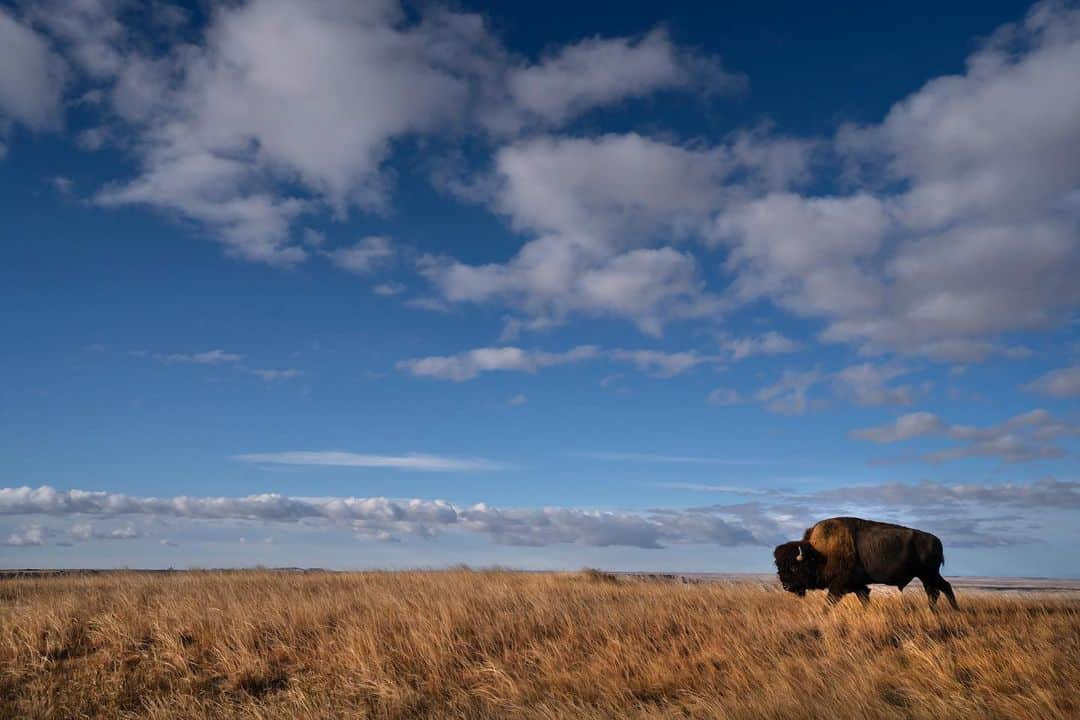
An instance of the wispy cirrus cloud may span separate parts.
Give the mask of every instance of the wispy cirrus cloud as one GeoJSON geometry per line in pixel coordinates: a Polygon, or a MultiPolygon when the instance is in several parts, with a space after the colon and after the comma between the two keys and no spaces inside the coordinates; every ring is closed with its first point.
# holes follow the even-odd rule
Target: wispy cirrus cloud
{"type": "Polygon", "coordinates": [[[806,371],[797,371],[785,370],[776,382],[757,391],[755,398],[762,403],[769,411],[783,414],[796,415],[804,413],[810,406],[809,392],[813,387],[821,382],[823,375],[818,369],[806,371]]]}
{"type": "Polygon", "coordinates": [[[166,365],[197,365],[230,367],[239,372],[258,377],[267,382],[271,382],[299,377],[305,374],[301,370],[294,368],[285,368],[281,369],[253,367],[245,363],[245,355],[239,353],[229,352],[219,349],[188,353],[151,353],[143,350],[133,351],[129,355],[143,358],[148,357],[166,365]]]}
{"type": "Polygon", "coordinates": [[[528,350],[513,346],[478,348],[447,356],[432,356],[403,360],[397,363],[397,368],[417,376],[424,376],[460,382],[472,379],[483,373],[499,371],[536,372],[540,369],[590,360],[601,359],[631,364],[640,370],[661,377],[672,377],[701,365],[719,366],[724,359],[720,356],[702,354],[695,350],[671,352],[641,349],[633,350],[620,348],[604,349],[594,345],[581,345],[562,352],[528,350]]]}
{"type": "Polygon", "coordinates": [[[575,456],[589,459],[618,462],[638,462],[688,464],[740,465],[744,466],[766,464],[762,460],[717,457],[645,453],[605,452],[576,452],[575,456]]]}
{"type": "MultiPolygon", "coordinates": [[[[155,353],[151,355],[154,359],[166,364],[180,363],[185,364],[216,365],[241,363],[245,355],[227,352],[219,349],[205,351],[192,353],[155,353]]],[[[140,355],[146,354],[139,352],[140,355]]]]}
{"type": "Polygon", "coordinates": [[[234,460],[247,463],[274,465],[385,468],[433,472],[474,471],[503,469],[507,466],[500,463],[480,458],[459,458],[425,454],[385,455],[365,454],[333,450],[329,451],[295,451],[240,454],[233,456],[234,460]]]}

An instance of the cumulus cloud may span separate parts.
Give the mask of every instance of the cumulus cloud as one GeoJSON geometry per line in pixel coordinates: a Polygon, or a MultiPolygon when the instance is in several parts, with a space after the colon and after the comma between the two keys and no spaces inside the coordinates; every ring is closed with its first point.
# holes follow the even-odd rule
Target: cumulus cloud
{"type": "Polygon", "coordinates": [[[745,301],[768,296],[793,312],[804,315],[828,314],[872,310],[879,307],[880,291],[862,269],[863,263],[878,251],[888,225],[887,211],[880,200],[865,194],[843,197],[808,198],[789,193],[774,193],[733,207],[719,216],[714,226],[712,238],[730,247],[727,266],[735,274],[735,293],[745,301]]]}
{"type": "Polygon", "coordinates": [[[696,351],[666,352],[651,350],[635,350],[615,349],[610,352],[610,357],[617,361],[629,362],[639,369],[656,374],[661,377],[671,377],[682,373],[702,364],[718,364],[723,360],[719,357],[700,354],[696,351]]]}
{"type": "MultiPolygon", "coordinates": [[[[102,205],[142,204],[165,210],[209,228],[232,257],[290,267],[310,256],[291,231],[300,215],[329,209],[340,219],[351,211],[386,212],[395,173],[386,166],[399,142],[414,137],[459,136],[463,131],[504,139],[535,125],[554,127],[592,108],[666,89],[713,91],[737,88],[743,80],[723,69],[716,59],[675,46],[662,29],[635,38],[593,38],[555,49],[533,64],[508,52],[481,16],[434,5],[407,9],[396,0],[320,0],[300,4],[279,0],[215,4],[195,33],[174,33],[187,23],[186,13],[142,8],[114,0],[47,0],[34,7],[33,18],[58,41],[91,85],[104,124],[84,131],[83,143],[96,148],[116,137],[130,137],[141,168],[137,176],[104,188],[96,197],[102,205]],[[280,47],[290,47],[292,62],[281,63],[280,47]],[[153,43],[137,27],[155,27],[153,43]]],[[[335,256],[349,268],[356,253],[335,256]]]]}
{"type": "Polygon", "coordinates": [[[62,94],[66,72],[64,62],[51,48],[47,39],[4,9],[0,8],[0,141],[9,122],[17,122],[33,130],[56,128],[61,123],[62,109],[62,94]]]}
{"type": "Polygon", "coordinates": [[[1029,384],[1025,385],[1025,389],[1042,394],[1061,398],[1080,397],[1080,366],[1074,366],[1051,371],[1037,378],[1029,384]]]}
{"type": "Polygon", "coordinates": [[[658,511],[641,513],[601,511],[570,508],[497,508],[482,504],[460,506],[440,500],[393,500],[385,498],[337,498],[303,499],[270,494],[234,498],[208,497],[147,498],[78,490],[61,491],[44,485],[38,488],[0,488],[0,515],[40,515],[59,516],[80,515],[111,518],[140,515],[208,520],[256,520],[285,523],[316,520],[347,526],[360,536],[391,541],[402,534],[428,538],[449,531],[479,534],[503,544],[536,546],[567,543],[595,546],[621,546],[658,548],[670,543],[695,543],[734,545],[758,542],[749,531],[717,513],[658,511]]]}
{"type": "Polygon", "coordinates": [[[34,524],[13,532],[8,536],[3,544],[10,546],[36,546],[45,544],[46,538],[46,533],[43,527],[38,524],[34,524]]]}
{"type": "Polygon", "coordinates": [[[242,454],[234,456],[234,459],[247,463],[323,466],[389,468],[424,471],[461,471],[498,469],[502,466],[492,461],[476,458],[458,458],[421,454],[412,454],[396,456],[363,454],[340,451],[289,451],[284,452],[242,454]]]}
{"type": "MultiPolygon", "coordinates": [[[[713,146],[631,134],[543,136],[593,108],[666,90],[734,89],[743,82],[712,58],[676,45],[661,28],[633,37],[589,38],[549,51],[534,62],[513,55],[478,15],[431,6],[406,11],[396,0],[292,2],[260,0],[215,5],[205,22],[179,39],[168,29],[186,24],[184,13],[143,10],[117,0],[41,0],[19,18],[0,10],[1,39],[0,114],[33,128],[58,123],[63,72],[45,34],[91,87],[79,101],[100,113],[100,126],[82,128],[79,141],[89,148],[124,137],[140,169],[97,192],[102,205],[145,204],[209,228],[235,258],[288,266],[322,252],[349,270],[366,274],[392,251],[373,239],[331,251],[294,236],[298,217],[309,214],[389,211],[395,147],[411,138],[482,136],[493,150],[489,169],[455,185],[459,194],[502,215],[524,243],[507,261],[479,264],[425,255],[418,266],[438,297],[412,300],[441,308],[463,303],[504,305],[518,328],[548,328],[577,315],[624,318],[655,337],[676,319],[719,318],[738,305],[765,299],[796,315],[824,320],[823,339],[854,344],[867,353],[898,351],[958,362],[1026,354],[1001,339],[1010,332],[1052,327],[1080,305],[1078,222],[1080,88],[1072,80],[1080,55],[1080,11],[1064,3],[1039,3],[1020,23],[1003,27],[971,54],[964,72],[934,79],[894,105],[880,122],[844,130],[828,142],[778,137],[763,129],[733,133],[713,146]],[[850,165],[855,191],[829,196],[805,195],[816,152],[833,152],[850,165]],[[694,240],[725,253],[723,291],[713,291],[694,240]],[[159,35],[151,43],[134,29],[147,14],[159,35]],[[299,60],[282,64],[279,48],[288,46],[299,60]]],[[[732,340],[727,349],[734,359],[794,349],[780,335],[732,340]]]]}
{"type": "Polygon", "coordinates": [[[54,37],[76,66],[94,78],[106,78],[115,76],[122,71],[124,60],[123,48],[129,40],[127,31],[119,18],[124,0],[41,0],[30,5],[30,13],[33,21],[54,37]]]}
{"type": "Polygon", "coordinates": [[[865,354],[898,351],[949,361],[978,361],[988,356],[1023,357],[1031,353],[999,342],[1004,333],[1053,327],[1080,304],[1077,186],[1080,181],[1080,124],[1080,87],[1070,79],[1080,58],[1080,10],[1051,2],[1036,5],[1022,23],[1002,28],[969,59],[965,74],[937,78],[895,105],[880,124],[842,130],[830,148],[851,161],[858,189],[850,195],[808,196],[786,190],[740,196],[718,209],[706,240],[725,248],[734,297],[743,303],[765,298],[794,314],[825,320],[824,340],[856,344],[865,354]]]}
{"type": "Polygon", "coordinates": [[[1080,86],[1070,80],[1080,59],[1080,11],[1059,3],[1038,4],[1021,24],[1003,27],[969,59],[965,74],[937,78],[894,106],[881,124],[844,130],[835,147],[857,163],[871,187],[889,184],[905,188],[895,195],[860,194],[822,198],[780,194],[755,199],[719,214],[715,236],[730,247],[736,289],[742,298],[768,297],[794,313],[825,318],[827,340],[856,343],[869,352],[896,350],[947,360],[977,360],[991,353],[1010,354],[992,340],[1005,332],[1048,328],[1080,304],[1080,245],[1077,241],[1078,207],[1074,192],[1080,177],[1080,126],[1074,121],[1080,109],[1080,86]]]}
{"type": "Polygon", "coordinates": [[[802,348],[801,344],[775,331],[769,331],[759,336],[755,336],[736,338],[724,338],[721,342],[721,346],[730,353],[732,360],[739,361],[757,355],[783,354],[796,352],[802,348]]]}
{"type": "Polygon", "coordinates": [[[500,371],[512,371],[535,372],[542,368],[593,359],[600,356],[600,349],[594,346],[583,345],[561,353],[554,353],[539,351],[529,351],[516,347],[488,347],[475,349],[449,356],[433,356],[399,361],[397,367],[414,375],[432,377],[460,382],[474,378],[483,372],[500,371]]]}
{"type": "Polygon", "coordinates": [[[132,524],[126,524],[108,529],[103,529],[90,523],[74,523],[69,532],[72,539],[78,541],[103,540],[127,540],[140,538],[140,533],[132,524]]]}
{"type": "Polygon", "coordinates": [[[676,48],[664,30],[657,29],[640,38],[590,38],[560,49],[533,65],[512,69],[507,78],[508,91],[515,104],[527,115],[549,124],[559,124],[594,107],[610,104],[623,99],[645,96],[664,89],[682,89],[697,85],[720,91],[739,90],[745,85],[745,77],[725,71],[715,59],[676,48]]]}
{"type": "Polygon", "coordinates": [[[509,262],[474,266],[446,258],[426,258],[420,269],[448,302],[503,303],[525,316],[525,327],[544,327],[565,321],[571,314],[611,315],[632,320],[645,332],[657,336],[669,320],[718,314],[723,303],[706,289],[695,255],[669,245],[672,238],[699,237],[716,207],[745,184],[785,186],[801,175],[809,153],[808,146],[792,141],[744,136],[725,146],[691,148],[630,133],[589,138],[536,137],[503,147],[496,155],[493,188],[487,202],[510,220],[512,227],[530,238],[509,262]],[[776,156],[792,157],[791,161],[776,162],[776,156]],[[737,174],[740,183],[728,183],[737,174]]]}
{"type": "Polygon", "coordinates": [[[923,454],[919,458],[926,462],[937,463],[971,457],[995,457],[1011,464],[1065,456],[1066,451],[1054,443],[1055,438],[1080,436],[1080,427],[1054,417],[1047,410],[1037,409],[1010,418],[999,424],[985,427],[954,424],[949,426],[933,413],[919,412],[900,416],[893,424],[856,430],[850,433],[851,438],[871,441],[877,443],[892,443],[921,437],[934,436],[946,437],[961,442],[957,446],[923,454]]]}
{"type": "Polygon", "coordinates": [[[330,250],[326,254],[335,265],[351,272],[359,274],[368,274],[385,264],[395,255],[395,250],[390,240],[382,236],[370,236],[362,239],[354,245],[330,250]]]}
{"type": "Polygon", "coordinates": [[[878,443],[890,443],[944,432],[947,426],[935,414],[927,412],[916,412],[899,416],[893,424],[884,426],[854,430],[849,434],[852,438],[872,441],[878,443]]]}
{"type": "Polygon", "coordinates": [[[913,400],[913,389],[910,384],[889,386],[888,381],[909,373],[905,368],[887,365],[876,365],[872,363],[862,363],[845,368],[837,373],[835,377],[843,392],[849,394],[858,405],[873,406],[893,404],[898,405],[910,405],[913,400]]]}
{"type": "Polygon", "coordinates": [[[471,92],[466,72],[490,43],[480,17],[437,10],[411,21],[396,2],[342,2],[335,0],[298,4],[274,0],[253,1],[216,7],[198,45],[176,45],[163,57],[147,58],[121,42],[112,46],[123,58],[123,71],[114,71],[110,99],[119,116],[138,129],[142,171],[136,179],[103,190],[98,201],[107,205],[139,203],[171,210],[211,227],[235,257],[287,266],[305,260],[307,252],[291,240],[291,224],[301,213],[327,205],[340,216],[353,207],[376,211],[386,207],[389,179],[382,167],[397,138],[447,129],[459,122],[471,92]],[[290,46],[293,60],[282,66],[279,48],[290,46]]]}

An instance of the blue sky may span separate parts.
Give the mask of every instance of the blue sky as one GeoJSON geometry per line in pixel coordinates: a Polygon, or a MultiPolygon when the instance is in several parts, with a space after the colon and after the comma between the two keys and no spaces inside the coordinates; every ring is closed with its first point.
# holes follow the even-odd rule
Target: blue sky
{"type": "Polygon", "coordinates": [[[0,566],[300,566],[355,568],[501,564],[519,567],[769,571],[772,547],[821,518],[846,513],[910,523],[941,535],[952,574],[1079,576],[1080,480],[1076,458],[1080,433],[1080,12],[1070,3],[994,3],[906,9],[901,17],[873,5],[760,7],[761,3],[691,4],[402,5],[393,0],[173,4],[60,0],[0,5],[0,206],[3,216],[0,393],[0,566]]]}

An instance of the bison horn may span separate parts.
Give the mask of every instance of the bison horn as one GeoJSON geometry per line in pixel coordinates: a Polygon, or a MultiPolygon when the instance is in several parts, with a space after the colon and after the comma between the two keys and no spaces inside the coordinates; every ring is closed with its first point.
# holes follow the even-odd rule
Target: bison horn
{"type": "Polygon", "coordinates": [[[800,544],[796,560],[800,562],[803,561],[803,550],[800,544]]]}

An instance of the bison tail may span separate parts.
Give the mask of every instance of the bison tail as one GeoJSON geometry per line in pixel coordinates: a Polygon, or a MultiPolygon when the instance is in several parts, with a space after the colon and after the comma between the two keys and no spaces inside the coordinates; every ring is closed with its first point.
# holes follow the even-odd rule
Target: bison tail
{"type": "Polygon", "coordinates": [[[935,536],[933,540],[933,551],[932,549],[933,556],[931,559],[932,564],[937,568],[943,566],[945,561],[942,542],[935,536]]]}

